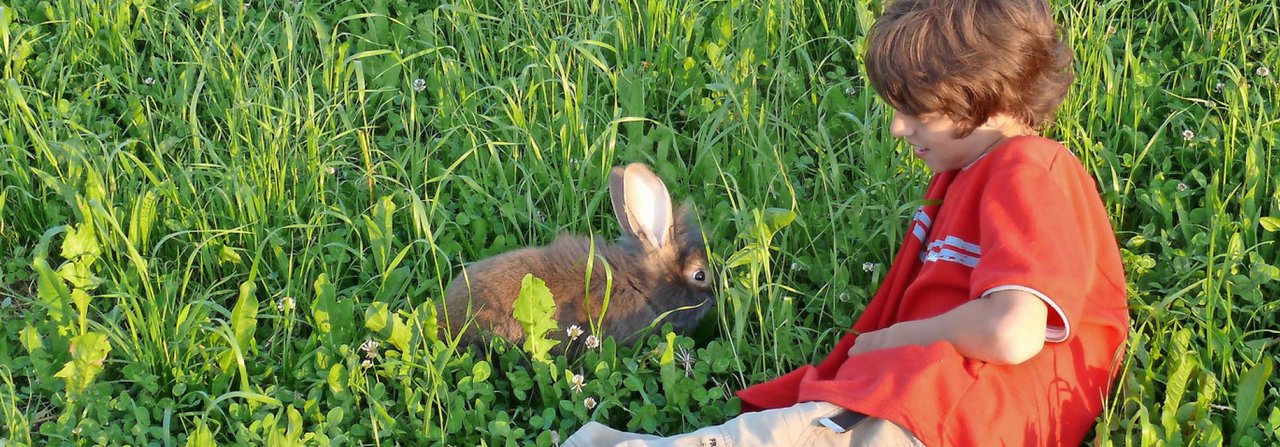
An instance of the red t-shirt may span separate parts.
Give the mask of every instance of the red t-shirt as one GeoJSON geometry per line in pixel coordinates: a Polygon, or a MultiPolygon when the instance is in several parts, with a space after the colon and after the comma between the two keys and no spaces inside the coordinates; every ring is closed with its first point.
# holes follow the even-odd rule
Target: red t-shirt
{"type": "Polygon", "coordinates": [[[1039,137],[1011,137],[966,168],[936,174],[927,189],[925,205],[918,210],[886,279],[853,329],[818,366],[805,366],[779,378],[738,391],[745,410],[788,407],[798,402],[824,401],[902,425],[929,446],[1079,445],[1101,412],[1129,326],[1123,269],[1110,223],[1094,181],[1071,153],[1056,142],[1039,137]],[[1049,308],[1047,343],[1039,354],[1020,365],[997,365],[962,357],[949,342],[892,348],[847,356],[858,332],[876,331],[898,322],[930,318],[970,301],[1010,287],[1037,295],[1049,308]]]}

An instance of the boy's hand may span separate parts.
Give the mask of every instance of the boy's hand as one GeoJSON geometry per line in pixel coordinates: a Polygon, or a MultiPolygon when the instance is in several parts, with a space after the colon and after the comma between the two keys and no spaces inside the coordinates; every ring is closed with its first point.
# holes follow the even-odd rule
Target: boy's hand
{"type": "Polygon", "coordinates": [[[902,338],[893,336],[893,330],[897,325],[882,329],[858,334],[856,341],[853,346],[849,349],[848,354],[850,357],[863,353],[882,349],[886,349],[902,345],[894,342],[902,338]]]}
{"type": "Polygon", "coordinates": [[[947,312],[927,319],[901,322],[883,329],[861,333],[848,352],[849,356],[877,350],[909,345],[927,346],[937,341],[948,341],[965,357],[996,364],[1018,364],[1030,359],[1040,352],[1045,342],[1048,307],[1036,296],[1017,290],[1003,290],[982,298],[973,300],[947,312]]]}

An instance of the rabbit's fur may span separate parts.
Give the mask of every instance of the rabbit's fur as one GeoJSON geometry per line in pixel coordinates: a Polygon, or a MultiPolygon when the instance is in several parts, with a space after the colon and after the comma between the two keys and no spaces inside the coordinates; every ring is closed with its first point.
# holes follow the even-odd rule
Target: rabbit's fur
{"type": "Polygon", "coordinates": [[[586,279],[586,261],[593,248],[593,238],[563,234],[547,246],[519,249],[468,265],[449,283],[442,311],[450,336],[461,336],[463,345],[481,344],[494,334],[516,343],[525,339],[524,330],[511,314],[524,276],[529,273],[544,281],[556,303],[555,317],[560,329],[546,335],[561,342],[554,352],[567,352],[565,329],[577,324],[588,336],[593,323],[598,323],[599,337],[613,336],[623,344],[631,341],[663,314],[671,311],[660,323],[669,321],[678,332],[688,334],[714,303],[713,281],[698,220],[691,206],[686,202],[674,213],[664,183],[642,164],[613,168],[609,180],[612,205],[623,231],[620,239],[612,244],[594,237],[594,256],[589,288],[586,279]],[[599,314],[608,287],[607,270],[612,272],[612,290],[604,317],[599,314]]]}

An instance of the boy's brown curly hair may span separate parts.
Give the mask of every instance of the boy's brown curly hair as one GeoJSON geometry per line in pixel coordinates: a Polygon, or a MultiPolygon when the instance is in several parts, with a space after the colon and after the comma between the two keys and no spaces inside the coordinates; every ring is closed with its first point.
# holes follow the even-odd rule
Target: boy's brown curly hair
{"type": "Polygon", "coordinates": [[[870,31],[866,61],[868,76],[880,96],[897,111],[919,117],[931,113],[944,114],[957,123],[956,138],[965,136],[996,114],[1003,113],[1033,128],[1041,128],[1051,121],[1074,79],[1071,51],[1059,37],[1059,29],[1045,0],[892,0],[870,31]]]}

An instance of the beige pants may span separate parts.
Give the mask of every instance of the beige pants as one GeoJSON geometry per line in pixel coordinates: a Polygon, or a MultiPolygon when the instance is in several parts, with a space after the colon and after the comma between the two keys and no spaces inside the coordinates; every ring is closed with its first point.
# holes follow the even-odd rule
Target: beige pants
{"type": "Polygon", "coordinates": [[[840,407],[824,402],[805,402],[790,407],[742,414],[721,425],[703,428],[690,433],[668,437],[622,432],[591,421],[566,440],[563,445],[568,447],[730,447],[763,446],[828,446],[923,447],[922,443],[908,431],[887,420],[868,417],[847,432],[837,433],[819,423],[819,419],[833,415],[841,411],[840,407]]]}

